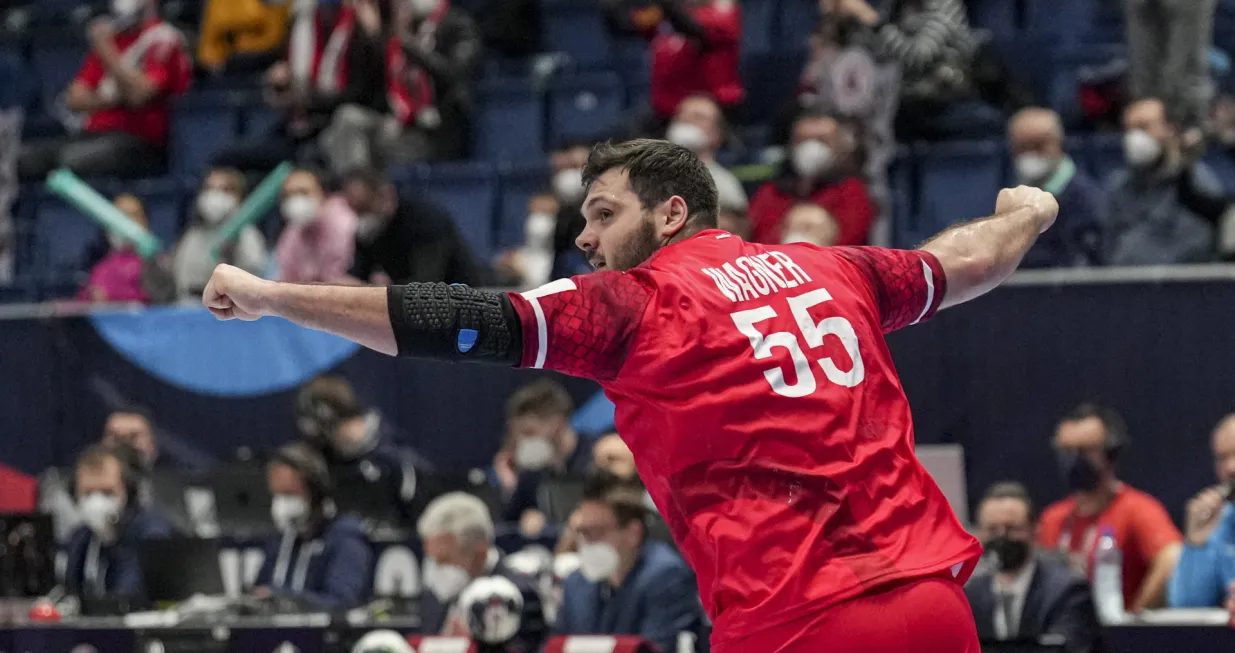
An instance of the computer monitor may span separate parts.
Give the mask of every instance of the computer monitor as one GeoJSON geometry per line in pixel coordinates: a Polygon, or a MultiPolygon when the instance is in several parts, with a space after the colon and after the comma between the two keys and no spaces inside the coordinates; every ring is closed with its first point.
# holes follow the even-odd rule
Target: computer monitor
{"type": "Polygon", "coordinates": [[[51,591],[55,584],[55,540],[52,519],[49,515],[34,513],[0,513],[0,597],[11,598],[31,598],[45,595],[51,591]]]}
{"type": "Polygon", "coordinates": [[[151,539],[143,542],[140,551],[140,565],[148,598],[155,604],[185,601],[195,595],[222,596],[225,592],[219,561],[220,546],[217,540],[192,537],[174,537],[166,539],[151,539]]]}
{"type": "Polygon", "coordinates": [[[194,484],[208,491],[213,498],[213,514],[217,524],[217,532],[243,538],[269,534],[275,531],[270,511],[272,498],[268,488],[265,468],[258,464],[238,463],[220,467],[204,475],[194,484]]]}

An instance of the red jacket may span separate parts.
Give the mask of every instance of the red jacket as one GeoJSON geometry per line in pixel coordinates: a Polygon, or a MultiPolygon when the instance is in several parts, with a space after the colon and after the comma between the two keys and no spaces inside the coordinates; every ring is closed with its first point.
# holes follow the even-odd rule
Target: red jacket
{"type": "Polygon", "coordinates": [[[799,203],[817,204],[827,210],[836,220],[839,230],[836,246],[857,246],[866,244],[870,227],[877,213],[865,182],[857,177],[848,177],[836,182],[819,187],[806,197],[798,197],[786,191],[778,181],[769,181],[759,188],[751,201],[748,215],[753,229],[753,241],[764,243],[779,243],[781,236],[781,222],[791,207],[799,203]]]}
{"type": "Polygon", "coordinates": [[[37,498],[37,481],[32,477],[7,466],[0,464],[0,513],[29,513],[35,511],[37,498]]]}
{"type": "Polygon", "coordinates": [[[736,106],[744,100],[745,92],[739,71],[741,31],[741,14],[736,2],[732,0],[717,0],[705,5],[693,5],[685,8],[706,33],[707,48],[670,29],[666,20],[645,31],[645,36],[651,40],[651,103],[654,110],[661,117],[668,118],[675,112],[679,103],[688,96],[701,93],[711,95],[724,107],[736,106]]]}

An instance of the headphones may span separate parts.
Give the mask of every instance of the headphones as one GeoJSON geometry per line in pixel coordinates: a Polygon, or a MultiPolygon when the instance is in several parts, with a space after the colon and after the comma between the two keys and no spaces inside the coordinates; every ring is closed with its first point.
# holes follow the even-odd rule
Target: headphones
{"type": "Polygon", "coordinates": [[[283,464],[293,469],[302,480],[309,492],[311,507],[314,514],[327,517],[333,516],[335,511],[333,499],[333,485],[326,462],[320,453],[308,444],[302,443],[293,443],[279,447],[270,458],[270,464],[283,464]]]}
{"type": "Polygon", "coordinates": [[[295,401],[295,409],[297,425],[310,439],[323,440],[329,437],[335,432],[342,421],[364,413],[356,400],[349,385],[343,380],[336,377],[319,377],[300,390],[295,401]]]}
{"type": "Polygon", "coordinates": [[[121,514],[127,517],[146,501],[142,494],[142,484],[145,479],[145,475],[140,466],[140,453],[132,447],[124,444],[116,445],[95,444],[89,447],[80,455],[68,483],[68,490],[76,503],[77,499],[77,470],[82,460],[97,456],[105,456],[115,460],[120,464],[122,483],[125,490],[125,504],[121,514]]]}
{"type": "Polygon", "coordinates": [[[1099,420],[1103,424],[1104,438],[1103,447],[1109,462],[1114,463],[1130,443],[1127,424],[1121,415],[1114,409],[1106,406],[1090,403],[1083,403],[1065,416],[1063,421],[1077,421],[1092,418],[1099,420]]]}

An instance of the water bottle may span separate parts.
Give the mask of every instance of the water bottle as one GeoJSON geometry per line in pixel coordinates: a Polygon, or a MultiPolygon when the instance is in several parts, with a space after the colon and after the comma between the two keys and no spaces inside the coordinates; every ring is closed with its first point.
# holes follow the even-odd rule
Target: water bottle
{"type": "Polygon", "coordinates": [[[1122,554],[1111,528],[1104,526],[1099,537],[1094,557],[1093,586],[1093,593],[1099,620],[1107,625],[1120,623],[1124,619],[1125,611],[1122,583],[1122,554]]]}

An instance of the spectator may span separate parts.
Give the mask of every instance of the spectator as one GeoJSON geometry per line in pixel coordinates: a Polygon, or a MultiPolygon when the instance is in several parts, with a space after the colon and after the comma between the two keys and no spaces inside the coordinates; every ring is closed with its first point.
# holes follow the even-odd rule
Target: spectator
{"type": "Polygon", "coordinates": [[[461,238],[452,218],[442,209],[426,200],[400,196],[386,174],[375,169],[366,168],[353,171],[344,177],[342,193],[358,219],[356,252],[351,273],[355,278],[379,285],[419,282],[440,282],[482,285],[485,279],[470,250],[461,238]]]}
{"type": "Polygon", "coordinates": [[[331,499],[332,483],[325,461],[312,447],[299,443],[282,446],[274,455],[268,467],[268,484],[272,496],[271,517],[279,533],[266,544],[264,562],[258,574],[254,594],[258,599],[273,596],[291,599],[312,610],[345,610],[359,606],[369,598],[373,573],[373,554],[359,519],[351,516],[337,516],[331,499]]]}
{"type": "Polygon", "coordinates": [[[1235,487],[1235,415],[1229,415],[1218,424],[1212,435],[1211,441],[1218,484],[1200,492],[1188,503],[1186,515],[1185,544],[1168,590],[1168,601],[1171,608],[1213,607],[1222,605],[1228,596],[1228,589],[1235,580],[1235,508],[1230,502],[1232,491],[1235,487]]]}
{"type": "Polygon", "coordinates": [[[255,140],[225,149],[215,157],[213,165],[240,169],[248,173],[266,173],[284,161],[298,159],[303,150],[309,150],[340,106],[356,106],[380,112],[385,110],[387,105],[382,38],[384,2],[373,0],[344,0],[340,5],[294,3],[287,58],[268,69],[264,97],[267,105],[279,112],[279,119],[269,133],[255,140]]]}
{"type": "Polygon", "coordinates": [[[69,110],[87,115],[81,133],[75,136],[37,141],[23,146],[18,159],[18,175],[23,181],[41,179],[57,167],[66,167],[83,176],[137,177],[157,172],[163,165],[170,115],[170,99],[187,91],[192,77],[183,34],[158,18],[156,0],[121,0],[112,4],[112,15],[97,18],[89,24],[88,39],[91,49],[81,69],[66,91],[65,104],[69,110]]]}
{"type": "Polygon", "coordinates": [[[724,143],[727,128],[720,108],[714,99],[706,95],[691,95],[682,100],[666,132],[666,139],[690,150],[698,155],[707,166],[717,187],[720,209],[744,215],[748,209],[748,199],[740,181],[728,170],[717,162],[717,155],[724,143]]]}
{"type": "Polygon", "coordinates": [[[153,470],[160,457],[152,419],[148,412],[135,406],[128,406],[115,409],[109,414],[105,423],[102,444],[109,447],[128,446],[138,454],[141,470],[146,471],[153,470]]]}
{"type": "Polygon", "coordinates": [[[1180,553],[1181,535],[1160,503],[1149,495],[1130,487],[1116,478],[1115,462],[1127,438],[1126,425],[1115,410],[1084,403],[1065,416],[1059,424],[1054,439],[1054,447],[1071,496],[1046,508],[1040,520],[1038,536],[1039,545],[1068,554],[1074,568],[1089,576],[1099,531],[1110,528],[1122,550],[1122,579],[1127,612],[1137,613],[1163,604],[1166,586],[1180,553]]]}
{"type": "Polygon", "coordinates": [[[729,119],[733,121],[746,93],[739,73],[740,43],[742,26],[740,8],[735,0],[657,0],[635,3],[624,0],[603,0],[602,11],[610,31],[616,34],[644,37],[651,42],[651,106],[654,118],[648,132],[660,132],[685,98],[697,94],[704,94],[716,99],[729,119]]]}
{"type": "Polygon", "coordinates": [[[1214,254],[1213,223],[1225,209],[1220,184],[1212,171],[1202,163],[1186,160],[1178,127],[1168,116],[1165,105],[1158,99],[1136,101],[1124,113],[1124,154],[1128,167],[1114,175],[1108,199],[1105,260],[1112,265],[1145,265],[1210,261],[1214,254]]]}
{"type": "Polygon", "coordinates": [[[1048,108],[1028,108],[1016,113],[1009,123],[1008,136],[1018,183],[1041,188],[1055,196],[1060,205],[1060,217],[1052,228],[1041,236],[1022,260],[1021,266],[1027,268],[1097,265],[1101,262],[1101,230],[1105,222],[1102,213],[1106,200],[1098,184],[1076,166],[1072,158],[1063,150],[1064,132],[1059,116],[1048,108]]]}
{"type": "Polygon", "coordinates": [[[675,650],[680,632],[700,633],[704,620],[691,569],[666,544],[648,540],[642,489],[602,473],[590,480],[577,511],[576,529],[580,569],[566,579],[554,632],[561,635],[633,635],[647,640],[663,651],[675,650]]]}
{"type": "Polygon", "coordinates": [[[794,122],[790,143],[791,156],[778,179],[764,183],[756,192],[751,202],[750,217],[756,242],[781,242],[783,237],[783,220],[793,205],[804,202],[815,204],[826,209],[836,222],[839,229],[836,245],[862,245],[867,242],[868,232],[876,213],[866,185],[859,175],[857,140],[851,128],[826,114],[809,111],[800,115],[794,122]]]}
{"type": "Polygon", "coordinates": [[[218,259],[212,251],[226,223],[240,205],[246,193],[244,176],[237,170],[226,168],[213,168],[206,175],[194,205],[192,221],[176,245],[172,265],[176,288],[180,297],[199,297],[217,263],[229,263],[255,274],[263,274],[267,264],[266,241],[254,225],[247,226],[234,238],[223,245],[218,259]]]}
{"type": "Polygon", "coordinates": [[[286,224],[276,245],[275,254],[281,280],[300,283],[337,281],[345,277],[353,262],[355,252],[357,221],[355,214],[341,195],[327,196],[320,175],[304,168],[291,173],[284,182],[282,192],[281,212],[286,224]]]}
{"type": "Polygon", "coordinates": [[[976,573],[966,585],[965,590],[973,610],[980,640],[1038,639],[1045,635],[1061,636],[1067,653],[1086,653],[1097,650],[1100,632],[1089,587],[1085,579],[1071,570],[1066,562],[1048,554],[1034,552],[1033,541],[1034,528],[1032,503],[1025,488],[1020,483],[1006,482],[991,486],[979,505],[977,511],[979,535],[994,565],[993,571],[976,573]]]}
{"type": "Polygon", "coordinates": [[[413,451],[399,446],[394,431],[376,410],[365,409],[350,383],[341,377],[322,376],[315,379],[301,389],[296,398],[297,427],[313,446],[323,453],[339,488],[351,484],[379,484],[391,506],[398,507],[409,528],[422,506],[415,506],[418,472],[432,472],[432,465],[413,451]]]}
{"type": "Polygon", "coordinates": [[[546,283],[552,278],[556,255],[554,249],[558,215],[562,209],[553,194],[543,193],[530,197],[524,229],[524,241],[521,247],[506,250],[495,259],[494,266],[498,276],[498,285],[534,288],[546,283]]]}
{"type": "Polygon", "coordinates": [[[270,65],[277,57],[287,32],[289,9],[293,2],[268,2],[261,0],[207,0],[198,39],[197,63],[211,74],[220,75],[226,70],[233,73],[255,72],[270,65]]]}
{"type": "Polygon", "coordinates": [[[545,640],[547,631],[541,598],[537,590],[535,579],[516,572],[505,565],[494,544],[494,525],[487,507],[478,497],[461,492],[452,492],[434,499],[426,508],[416,528],[423,543],[426,561],[425,586],[428,591],[421,593],[420,602],[421,631],[427,633],[466,634],[468,618],[457,603],[460,595],[471,582],[479,578],[497,576],[511,580],[523,596],[523,604],[519,629],[508,650],[537,651],[545,640]]]}
{"type": "Polygon", "coordinates": [[[793,206],[784,218],[782,243],[787,244],[806,242],[822,247],[835,245],[839,234],[839,228],[836,221],[826,209],[815,204],[801,203],[793,206]]]}
{"type": "Polygon", "coordinates": [[[451,6],[448,0],[415,0],[406,4],[386,47],[385,62],[388,110],[346,104],[335,114],[330,127],[322,136],[323,148],[333,171],[338,174],[360,167],[437,160],[453,160],[466,158],[470,143],[470,126],[473,109],[472,85],[482,54],[480,34],[475,22],[462,10],[451,6]]]}
{"type": "Polygon", "coordinates": [[[617,433],[610,433],[599,438],[594,444],[592,450],[594,467],[624,480],[637,480],[637,471],[633,455],[629,448],[617,433]]]}
{"type": "Polygon", "coordinates": [[[1213,40],[1215,0],[1122,0],[1128,52],[1128,77],[1135,98],[1161,98],[1171,107],[1178,110],[1186,127],[1198,126],[1207,117],[1212,90],[1209,74],[1209,58],[1213,40]]]}
{"type": "Polygon", "coordinates": [[[525,533],[539,533],[545,525],[545,515],[553,513],[539,489],[546,478],[585,473],[592,460],[590,442],[579,437],[570,424],[573,402],[565,389],[554,381],[543,379],[519,388],[508,400],[506,408],[506,423],[509,448],[494,463],[505,490],[505,521],[521,521],[525,533]]]}
{"type": "Polygon", "coordinates": [[[173,529],[158,510],[143,506],[137,501],[139,474],[129,460],[130,454],[96,444],[83,452],[77,460],[74,492],[84,524],[76,528],[66,546],[65,586],[68,593],[82,597],[122,599],[139,609],[148,603],[138,556],[142,541],[169,537],[173,529]]]}
{"type": "MultiPolygon", "coordinates": [[[[131,302],[149,303],[150,299],[144,287],[142,277],[144,263],[130,242],[115,234],[107,233],[108,254],[92,268],[87,281],[78,294],[78,299],[92,303],[131,302]]],[[[121,194],[114,199],[115,206],[138,225],[148,228],[148,222],[144,206],[138,198],[130,194],[121,194]]]]}

